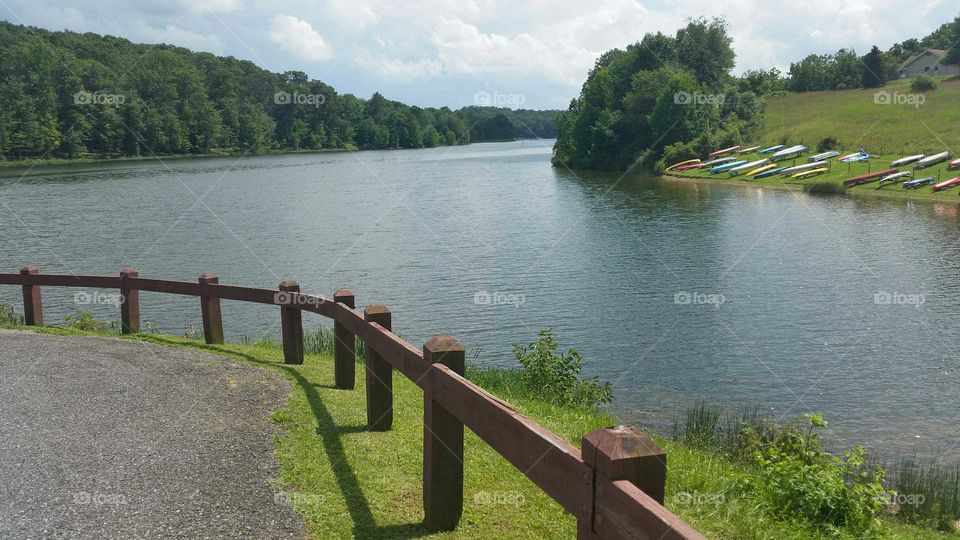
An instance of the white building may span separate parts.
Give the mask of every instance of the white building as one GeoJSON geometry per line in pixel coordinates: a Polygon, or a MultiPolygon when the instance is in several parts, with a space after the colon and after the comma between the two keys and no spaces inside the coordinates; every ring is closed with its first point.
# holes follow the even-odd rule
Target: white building
{"type": "Polygon", "coordinates": [[[899,78],[913,77],[918,75],[939,76],[945,76],[960,75],[960,64],[944,64],[942,60],[947,51],[939,49],[927,49],[910,57],[899,66],[898,70],[899,78]]]}

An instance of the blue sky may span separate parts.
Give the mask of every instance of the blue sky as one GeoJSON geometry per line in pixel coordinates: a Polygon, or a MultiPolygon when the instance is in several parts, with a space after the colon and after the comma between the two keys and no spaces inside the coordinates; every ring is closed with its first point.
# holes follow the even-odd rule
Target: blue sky
{"type": "Polygon", "coordinates": [[[640,40],[645,32],[658,31],[672,34],[689,16],[724,16],[729,21],[737,55],[737,70],[787,66],[809,52],[824,53],[850,46],[862,54],[874,43],[885,49],[897,41],[925,35],[959,13],[955,1],[933,0],[905,4],[900,0],[812,0],[799,2],[679,0],[675,2],[620,0],[541,0],[519,1],[475,0],[426,0],[414,3],[397,0],[200,0],[142,1],[86,0],[80,3],[51,0],[0,0],[0,17],[11,22],[48,28],[117,35],[142,43],[166,43],[246,59],[273,71],[300,70],[343,91],[366,97],[378,90],[388,97],[416,105],[458,107],[475,103],[478,95],[491,96],[499,103],[528,108],[565,108],[578,91],[588,70],[601,52],[640,40]]]}

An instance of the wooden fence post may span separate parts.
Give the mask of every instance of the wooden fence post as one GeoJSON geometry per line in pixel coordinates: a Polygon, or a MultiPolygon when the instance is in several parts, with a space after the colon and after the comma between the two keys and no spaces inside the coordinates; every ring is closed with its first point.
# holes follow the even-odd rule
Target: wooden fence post
{"type": "MultiPolygon", "coordinates": [[[[201,294],[200,298],[204,338],[207,344],[223,344],[224,340],[220,301],[219,297],[201,294]]],[[[200,275],[198,280],[201,287],[201,292],[207,292],[207,285],[218,285],[218,277],[212,274],[204,273],[200,275]]]]}
{"type": "Polygon", "coordinates": [[[132,334],[139,333],[140,327],[139,290],[130,288],[128,284],[128,278],[138,278],[139,274],[137,270],[129,268],[124,268],[120,273],[121,287],[120,285],[121,334],[132,334]]]}
{"type": "MultiPolygon", "coordinates": [[[[364,348],[365,352],[365,363],[366,375],[365,379],[368,431],[387,431],[391,429],[393,416],[392,374],[392,366],[381,357],[368,343],[364,348]]],[[[364,320],[375,323],[391,331],[391,312],[387,307],[381,304],[368,306],[364,312],[364,320]]]]}
{"type": "Polygon", "coordinates": [[[592,523],[582,520],[578,522],[578,539],[604,537],[604,514],[598,502],[604,495],[604,486],[619,480],[627,480],[662,505],[664,501],[666,477],[666,454],[649,436],[632,426],[623,425],[615,427],[597,429],[582,438],[582,459],[594,470],[594,497],[591,513],[592,523]]]}
{"type": "MultiPolygon", "coordinates": [[[[333,330],[334,340],[334,365],[335,387],[341,389],[353,389],[355,385],[355,336],[340,322],[335,321],[333,330]]],[[[350,308],[355,308],[355,296],[349,289],[340,289],[334,293],[334,302],[343,304],[350,308]]]]}
{"type": "MultiPolygon", "coordinates": [[[[281,306],[282,339],[285,364],[303,364],[303,341],[302,314],[299,308],[293,307],[281,306]]],[[[288,304],[294,304],[293,295],[299,294],[300,288],[297,282],[292,280],[284,280],[279,286],[278,298],[288,298],[288,304]],[[283,292],[290,293],[284,296],[283,292]]]]}
{"type": "MultiPolygon", "coordinates": [[[[433,399],[434,388],[428,383],[424,388],[423,494],[426,526],[433,530],[454,530],[458,525],[463,509],[463,461],[464,427],[459,420],[433,399]]],[[[443,364],[459,375],[465,375],[465,349],[451,336],[432,337],[423,347],[424,360],[432,364],[443,364]]]]}
{"type": "MultiPolygon", "coordinates": [[[[43,326],[43,317],[40,287],[35,285],[23,285],[22,290],[24,309],[24,321],[26,325],[43,326]]],[[[40,273],[36,266],[27,266],[20,270],[20,275],[36,275],[40,273]]]]}

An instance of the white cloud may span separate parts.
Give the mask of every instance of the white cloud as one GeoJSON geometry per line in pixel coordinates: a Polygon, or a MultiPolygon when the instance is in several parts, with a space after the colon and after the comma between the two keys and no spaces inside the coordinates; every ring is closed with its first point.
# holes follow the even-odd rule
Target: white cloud
{"type": "Polygon", "coordinates": [[[424,77],[430,77],[438,75],[442,72],[443,66],[438,60],[430,58],[424,58],[414,61],[406,61],[381,55],[371,55],[363,51],[356,59],[356,63],[367,70],[374,72],[385,78],[404,79],[414,79],[424,77]]]}
{"type": "Polygon", "coordinates": [[[326,4],[326,12],[335,20],[340,24],[349,29],[363,30],[378,23],[380,19],[379,13],[381,9],[377,2],[350,0],[329,0],[326,4]]]}
{"type": "Polygon", "coordinates": [[[278,14],[271,21],[270,39],[292,54],[303,60],[314,62],[328,60],[334,57],[334,48],[308,22],[289,15],[278,14]]]}
{"type": "Polygon", "coordinates": [[[188,0],[190,8],[198,12],[204,12],[225,13],[237,10],[242,6],[241,0],[188,0]]]}
{"type": "Polygon", "coordinates": [[[219,54],[223,52],[223,45],[218,36],[198,33],[175,26],[170,25],[162,29],[158,29],[143,25],[139,33],[142,39],[151,43],[162,43],[171,44],[196,50],[219,54]]]}

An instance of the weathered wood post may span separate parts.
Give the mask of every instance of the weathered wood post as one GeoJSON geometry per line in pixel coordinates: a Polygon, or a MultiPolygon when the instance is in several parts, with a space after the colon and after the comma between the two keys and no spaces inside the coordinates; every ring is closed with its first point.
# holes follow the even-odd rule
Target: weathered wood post
{"type": "MultiPolygon", "coordinates": [[[[22,290],[24,309],[24,321],[26,325],[43,326],[43,317],[40,287],[35,285],[23,285],[22,290]]],[[[20,270],[20,275],[38,275],[40,272],[36,266],[27,266],[20,270]]]]}
{"type": "Polygon", "coordinates": [[[209,295],[208,286],[218,284],[218,277],[212,274],[206,273],[202,273],[198,279],[201,289],[200,301],[201,305],[202,320],[204,337],[207,344],[224,344],[224,339],[221,310],[220,297],[209,295]]]}
{"type": "MultiPolygon", "coordinates": [[[[335,387],[341,389],[353,389],[355,385],[355,337],[341,322],[335,321],[333,330],[334,340],[334,365],[335,387]]],[[[355,296],[349,289],[339,289],[334,294],[334,302],[343,304],[351,309],[355,307],[355,296]]]]}
{"type": "MultiPolygon", "coordinates": [[[[392,373],[392,366],[381,357],[368,343],[365,349],[365,365],[366,375],[365,379],[368,431],[387,431],[391,429],[393,416],[392,373]]],[[[368,306],[364,312],[364,319],[368,322],[376,323],[386,329],[391,331],[391,312],[387,307],[381,304],[368,306]]]]}
{"type": "Polygon", "coordinates": [[[664,501],[666,477],[666,454],[649,436],[632,426],[623,425],[615,427],[597,429],[582,438],[582,459],[594,470],[594,494],[591,520],[578,520],[578,539],[604,537],[605,522],[609,522],[612,516],[605,516],[603,511],[605,499],[609,494],[609,487],[613,481],[627,480],[653,499],[662,505],[664,501]]]}
{"type": "Polygon", "coordinates": [[[292,280],[286,280],[280,283],[277,298],[282,303],[281,308],[282,339],[285,364],[303,364],[303,340],[302,317],[300,309],[291,306],[296,304],[295,298],[300,290],[299,284],[292,280]]]}
{"type": "MultiPolygon", "coordinates": [[[[424,401],[423,492],[426,527],[435,530],[454,530],[458,525],[463,509],[463,469],[464,426],[460,421],[433,399],[434,387],[428,383],[424,389],[424,401]]],[[[443,364],[459,375],[465,375],[465,349],[451,336],[440,336],[429,339],[423,347],[424,360],[432,364],[443,364]]]]}
{"type": "Polygon", "coordinates": [[[140,332],[139,290],[135,288],[131,288],[128,282],[129,278],[136,278],[140,275],[137,270],[129,268],[121,269],[120,276],[120,290],[121,334],[134,334],[140,332]]]}

